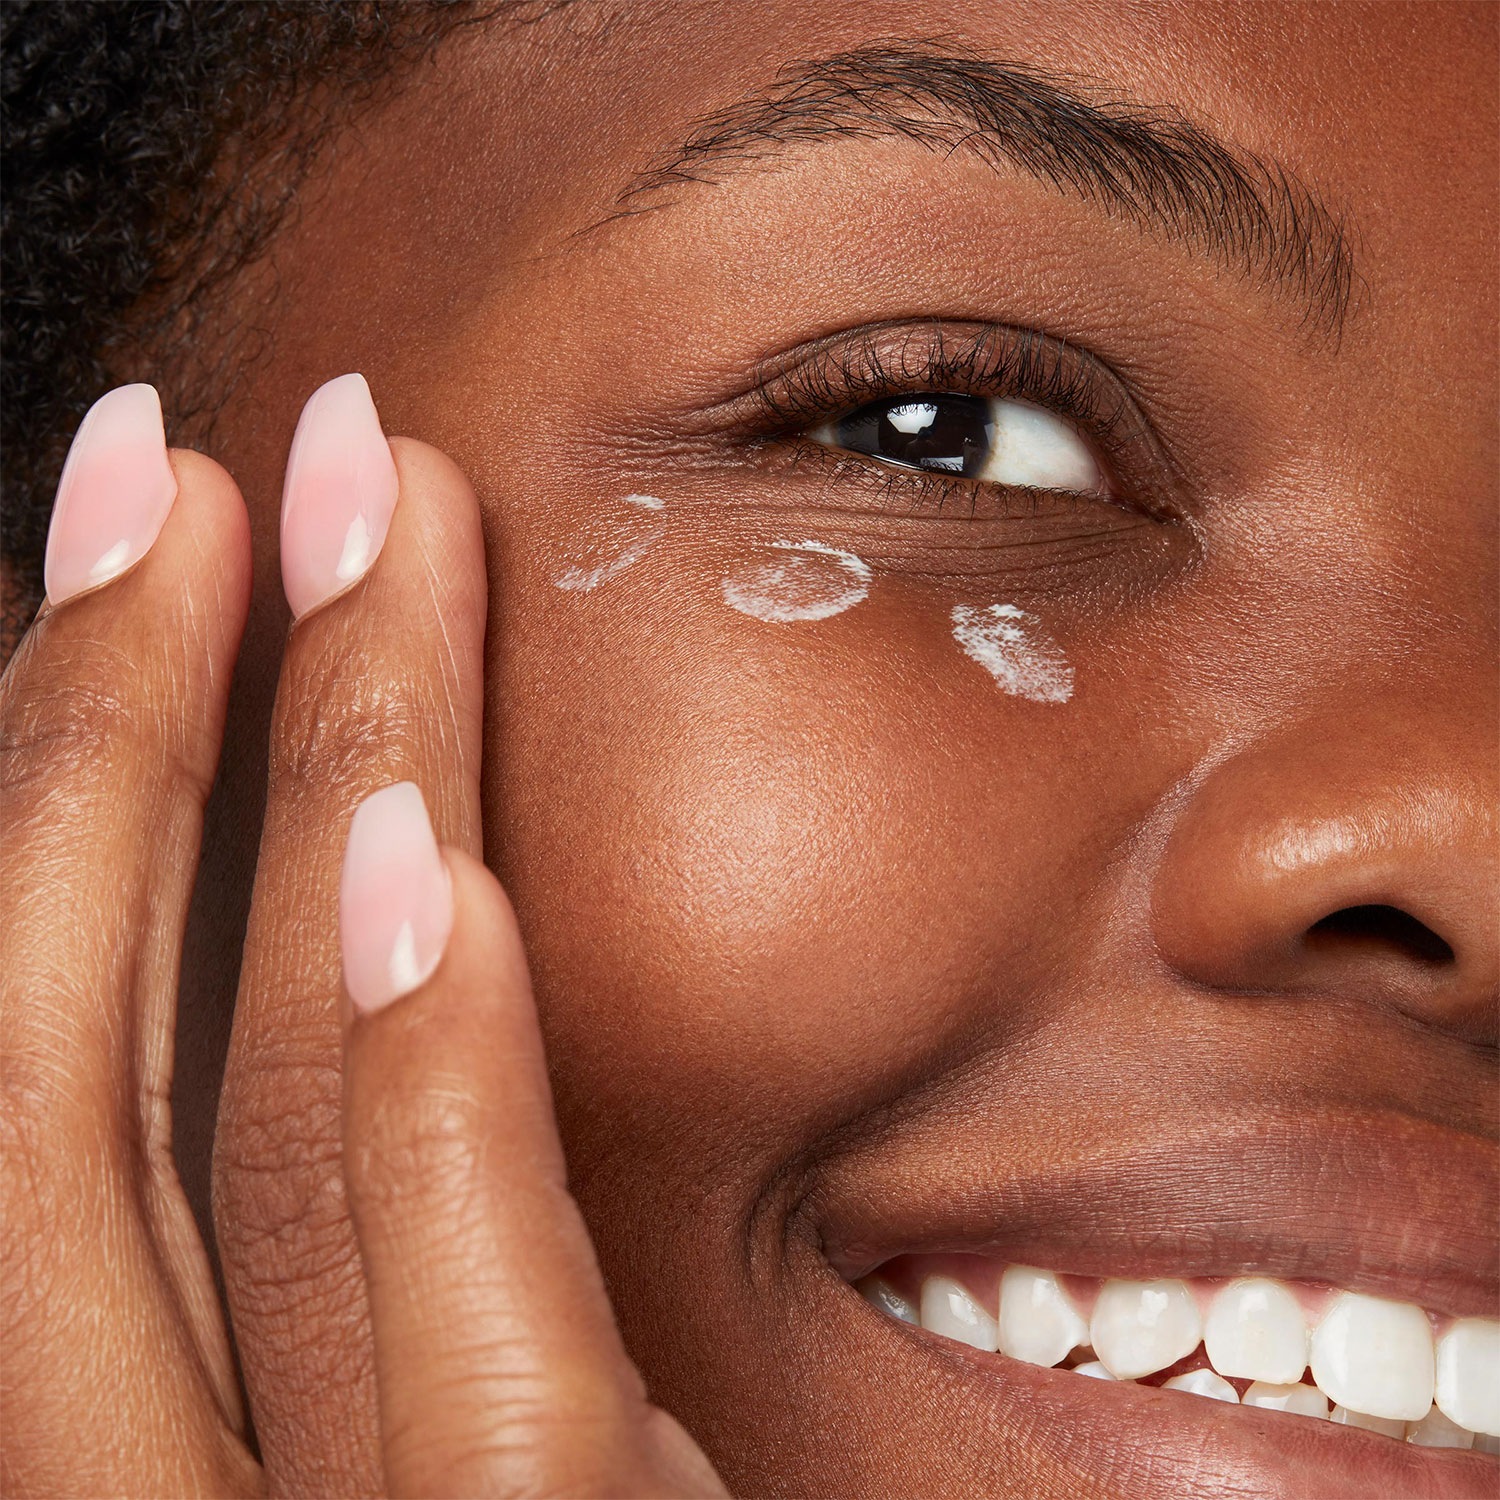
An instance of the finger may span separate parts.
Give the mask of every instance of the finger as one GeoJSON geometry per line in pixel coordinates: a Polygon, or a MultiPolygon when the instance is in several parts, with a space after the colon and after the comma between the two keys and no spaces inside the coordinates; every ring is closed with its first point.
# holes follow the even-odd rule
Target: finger
{"type": "Polygon", "coordinates": [[[445,839],[478,851],[483,643],[487,594],[477,502],[459,470],[433,448],[397,438],[387,446],[362,379],[346,376],[316,394],[298,428],[284,501],[283,574],[300,616],[287,641],[272,733],[268,803],[216,1143],[215,1218],[243,1371],[272,1485],[297,1493],[366,1493],[379,1485],[375,1402],[362,1274],[344,1203],[340,1164],[340,1025],[336,898],[343,830],[356,803],[373,787],[406,777],[426,787],[445,839]]]}
{"type": "Polygon", "coordinates": [[[6,1413],[6,1480],[18,1491],[173,1493],[211,1483],[232,1491],[249,1460],[227,1437],[239,1414],[233,1372],[202,1247],[171,1168],[167,1107],[179,949],[196,867],[203,804],[214,777],[228,687],[249,601],[250,546],[246,510],[229,475],[199,454],[166,452],[156,391],[141,384],[111,391],[86,416],[67,461],[48,538],[48,602],[0,681],[0,1120],[4,1133],[1,1399],[6,1413]],[[173,1429],[166,1444],[150,1441],[166,1413],[173,1429]],[[106,1403],[84,1394],[108,1389],[106,1403]]]}
{"type": "Polygon", "coordinates": [[[417,787],[405,782],[376,792],[359,807],[351,826],[340,892],[344,969],[354,1012],[344,1055],[344,1168],[370,1299],[387,1484],[392,1495],[704,1495],[723,1493],[702,1455],[675,1424],[651,1406],[620,1339],[582,1217],[569,1194],[524,956],[506,897],[486,867],[456,850],[440,855],[417,787]]]}

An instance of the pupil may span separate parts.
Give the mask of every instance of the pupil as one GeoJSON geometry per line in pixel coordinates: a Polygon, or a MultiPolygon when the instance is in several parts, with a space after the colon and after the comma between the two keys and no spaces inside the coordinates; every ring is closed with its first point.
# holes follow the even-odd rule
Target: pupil
{"type": "Polygon", "coordinates": [[[990,452],[992,429],[988,400],[964,395],[935,393],[918,397],[887,398],[864,406],[835,423],[834,435],[840,446],[907,467],[970,476],[980,473],[990,452]]]}

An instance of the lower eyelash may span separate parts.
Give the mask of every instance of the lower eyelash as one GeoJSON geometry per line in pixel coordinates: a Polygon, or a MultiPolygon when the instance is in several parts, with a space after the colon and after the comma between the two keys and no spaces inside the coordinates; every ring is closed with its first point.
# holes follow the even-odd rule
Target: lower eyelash
{"type": "Polygon", "coordinates": [[[983,498],[987,519],[1009,519],[1069,505],[1110,503],[1097,497],[1073,496],[1070,492],[1005,486],[928,471],[895,467],[871,456],[835,448],[799,434],[787,438],[766,440],[761,447],[777,447],[785,452],[789,470],[815,470],[824,473],[829,481],[856,483],[879,496],[883,508],[906,517],[935,513],[938,518],[976,519],[983,498]]]}

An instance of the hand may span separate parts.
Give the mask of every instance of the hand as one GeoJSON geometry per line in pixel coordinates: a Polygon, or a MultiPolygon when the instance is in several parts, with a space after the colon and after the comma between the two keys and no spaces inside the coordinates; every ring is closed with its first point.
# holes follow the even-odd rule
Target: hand
{"type": "Polygon", "coordinates": [[[485,577],[476,501],[460,473],[434,449],[381,436],[361,383],[331,397],[288,484],[302,523],[284,521],[285,575],[304,612],[287,640],[273,734],[272,774],[227,1094],[219,1218],[230,1304],[261,1461],[255,1459],[206,1256],[171,1165],[168,1107],[178,964],[204,805],[217,762],[229,682],[249,604],[250,540],[244,504],[226,472],[194,452],[166,452],[150,388],[111,393],[69,461],[49,549],[49,602],[0,680],[0,1044],[4,1141],[0,1483],[7,1494],[250,1495],[273,1491],[352,1493],[382,1482],[392,1494],[722,1495],[708,1462],[673,1420],[651,1405],[620,1341],[584,1225],[568,1193],[522,947],[505,895],[476,857],[485,577]],[[344,593],[325,546],[359,514],[375,560],[344,593]],[[342,861],[345,994],[341,994],[336,893],[342,861]],[[452,842],[436,844],[426,807],[452,842]]]}

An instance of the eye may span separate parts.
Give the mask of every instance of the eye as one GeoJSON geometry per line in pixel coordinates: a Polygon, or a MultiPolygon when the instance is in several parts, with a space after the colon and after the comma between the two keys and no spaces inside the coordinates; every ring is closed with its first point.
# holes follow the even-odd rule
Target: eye
{"type": "Polygon", "coordinates": [[[952,393],[895,396],[872,402],[806,432],[812,440],[906,468],[943,473],[1001,485],[1105,495],[1109,488],[1101,465],[1080,433],[1062,417],[1025,402],[952,393]]]}

